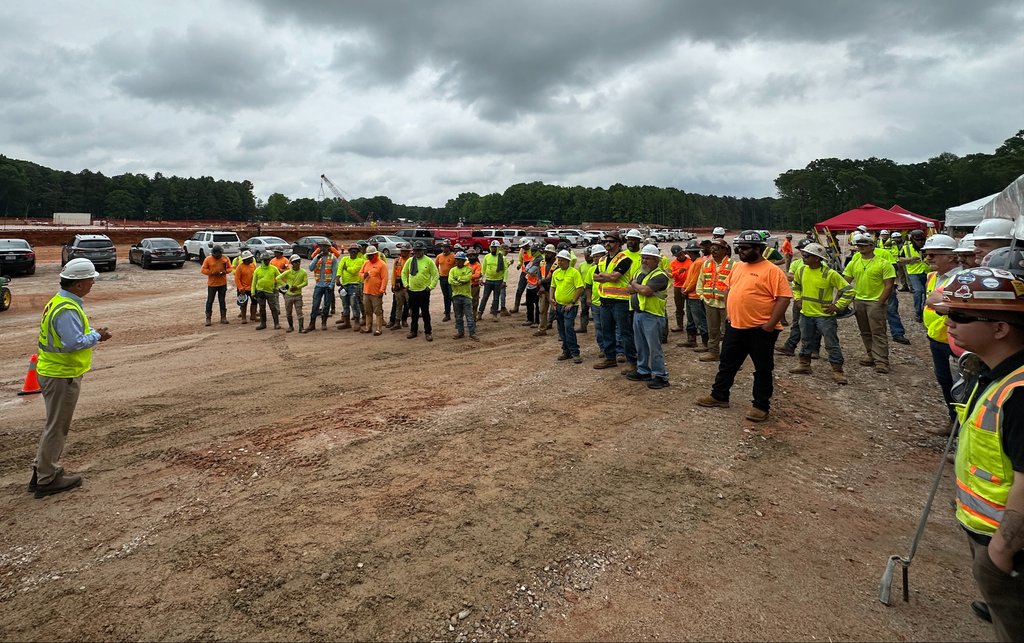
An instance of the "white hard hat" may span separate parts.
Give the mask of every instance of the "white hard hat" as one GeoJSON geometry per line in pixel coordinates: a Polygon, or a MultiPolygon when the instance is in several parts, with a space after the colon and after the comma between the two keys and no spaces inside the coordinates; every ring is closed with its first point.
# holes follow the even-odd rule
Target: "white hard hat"
{"type": "Polygon", "coordinates": [[[552,244],[548,244],[544,247],[543,251],[546,252],[556,252],[557,248],[552,244]]]}
{"type": "Polygon", "coordinates": [[[368,245],[365,249],[364,253],[367,255],[373,254],[377,254],[378,252],[376,246],[372,245],[368,245]]]}
{"type": "Polygon", "coordinates": [[[801,249],[801,252],[818,257],[824,260],[828,259],[827,251],[823,245],[816,243],[809,243],[801,249]]]}
{"type": "Polygon", "coordinates": [[[530,245],[530,243],[529,239],[525,238],[524,238],[520,241],[519,246],[521,247],[525,247],[530,245]]]}
{"type": "Polygon", "coordinates": [[[974,240],[1009,240],[1013,239],[1013,230],[1014,222],[1008,219],[994,218],[985,219],[976,226],[973,232],[974,240]]]}
{"type": "Polygon", "coordinates": [[[78,280],[93,278],[97,277],[99,273],[96,270],[94,265],[89,259],[83,258],[77,258],[70,261],[66,264],[59,275],[61,279],[78,280]]]}
{"type": "Polygon", "coordinates": [[[243,261],[248,259],[252,259],[253,255],[251,251],[247,250],[246,250],[241,253],[240,257],[243,261]]]}
{"type": "Polygon", "coordinates": [[[903,236],[901,232],[897,231],[892,233],[891,238],[895,239],[900,238],[903,236]]]}
{"type": "Polygon", "coordinates": [[[649,244],[644,246],[640,252],[641,256],[646,256],[661,257],[660,250],[655,244],[649,244]]]}
{"type": "Polygon", "coordinates": [[[974,243],[974,237],[973,232],[964,236],[961,240],[957,248],[954,252],[957,253],[973,254],[975,250],[974,243]]]}
{"type": "Polygon", "coordinates": [[[640,233],[638,229],[631,229],[625,234],[626,239],[633,238],[642,240],[643,238],[642,234],[640,233]]]}
{"type": "Polygon", "coordinates": [[[856,230],[863,233],[867,233],[868,231],[867,227],[863,225],[858,225],[860,226],[857,226],[856,230]]]}
{"type": "Polygon", "coordinates": [[[712,235],[717,236],[723,236],[726,234],[726,230],[722,227],[715,227],[712,232],[712,235]]]}
{"type": "Polygon", "coordinates": [[[292,254],[289,259],[290,263],[291,262],[301,261],[301,257],[297,254],[292,254]]]}
{"type": "Polygon", "coordinates": [[[489,247],[498,247],[501,245],[499,241],[495,240],[492,240],[489,245],[491,246],[489,247]]]}
{"type": "Polygon", "coordinates": [[[926,251],[933,250],[943,250],[951,252],[957,249],[958,243],[955,239],[948,235],[942,234],[934,234],[928,238],[921,249],[926,251]]]}
{"type": "Polygon", "coordinates": [[[607,254],[607,250],[602,244],[596,244],[591,247],[591,254],[592,256],[600,254],[607,254]]]}
{"type": "Polygon", "coordinates": [[[886,229],[882,229],[880,232],[880,235],[889,235],[890,233],[890,231],[886,229]]]}
{"type": "Polygon", "coordinates": [[[853,235],[852,241],[854,245],[874,245],[874,241],[869,234],[863,233],[857,233],[853,235]]]}
{"type": "Polygon", "coordinates": [[[563,249],[557,253],[556,258],[559,259],[571,260],[572,257],[569,251],[563,249]]]}

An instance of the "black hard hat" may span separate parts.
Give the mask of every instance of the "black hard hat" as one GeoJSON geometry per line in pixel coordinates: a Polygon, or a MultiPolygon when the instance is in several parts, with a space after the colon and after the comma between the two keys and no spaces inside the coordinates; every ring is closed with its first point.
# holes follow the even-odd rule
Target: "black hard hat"
{"type": "Polygon", "coordinates": [[[683,249],[681,246],[677,245],[673,245],[670,249],[670,251],[672,255],[676,255],[680,253],[683,249]]]}
{"type": "Polygon", "coordinates": [[[766,245],[766,241],[758,231],[754,230],[745,230],[732,240],[734,245],[766,245]]]}
{"type": "Polygon", "coordinates": [[[425,250],[426,248],[426,244],[422,241],[416,241],[413,246],[414,251],[415,250],[425,250]]]}
{"type": "Polygon", "coordinates": [[[804,238],[798,241],[796,245],[796,249],[802,249],[808,245],[813,242],[809,239],[804,238]]]}

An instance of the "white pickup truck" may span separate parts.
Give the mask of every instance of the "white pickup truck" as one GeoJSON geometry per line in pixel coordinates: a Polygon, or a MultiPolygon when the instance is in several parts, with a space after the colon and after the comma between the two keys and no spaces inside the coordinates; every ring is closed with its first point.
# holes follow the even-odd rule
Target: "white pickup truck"
{"type": "Polygon", "coordinates": [[[235,259],[241,252],[241,242],[236,232],[224,231],[207,231],[197,231],[188,239],[183,244],[186,255],[186,261],[196,257],[201,263],[207,256],[211,255],[213,246],[220,246],[225,256],[235,259]]]}

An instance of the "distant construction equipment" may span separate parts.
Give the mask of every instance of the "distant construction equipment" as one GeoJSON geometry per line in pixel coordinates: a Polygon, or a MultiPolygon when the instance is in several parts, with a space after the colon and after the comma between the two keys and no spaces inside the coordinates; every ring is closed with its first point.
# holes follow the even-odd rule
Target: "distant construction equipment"
{"type": "Polygon", "coordinates": [[[359,223],[363,224],[367,223],[366,219],[355,209],[341,191],[325,174],[320,174],[321,184],[319,196],[321,200],[326,196],[324,189],[325,184],[335,198],[345,207],[349,215],[359,223]]]}

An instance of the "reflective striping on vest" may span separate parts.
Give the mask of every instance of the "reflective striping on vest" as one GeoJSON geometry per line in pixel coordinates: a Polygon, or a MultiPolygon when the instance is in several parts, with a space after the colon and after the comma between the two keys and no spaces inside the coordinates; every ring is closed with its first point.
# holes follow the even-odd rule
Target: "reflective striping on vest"
{"type": "Polygon", "coordinates": [[[712,258],[708,257],[703,263],[700,275],[702,296],[714,300],[724,300],[727,287],[726,280],[735,265],[734,259],[728,257],[724,258],[718,265],[712,258]]]}
{"type": "Polygon", "coordinates": [[[970,465],[970,472],[974,475],[994,484],[1001,484],[1001,478],[989,472],[979,468],[975,465],[970,465]]]}
{"type": "Polygon", "coordinates": [[[1003,512],[993,512],[989,509],[986,509],[982,503],[978,503],[974,498],[958,490],[957,501],[957,505],[958,509],[963,511],[997,529],[1001,521],[1003,512]]]}
{"type": "MultiPolygon", "coordinates": [[[[599,292],[602,298],[625,300],[630,300],[630,294],[627,289],[629,281],[630,275],[620,273],[620,279],[614,282],[601,282],[599,288],[599,292]]],[[[623,259],[628,258],[624,252],[619,252],[615,257],[610,259],[607,256],[604,261],[604,265],[600,272],[620,272],[614,269],[608,269],[612,266],[618,267],[619,262],[623,259]]],[[[633,272],[631,267],[630,273],[633,272]]]]}
{"type": "Polygon", "coordinates": [[[83,326],[86,326],[84,315],[80,312],[80,308],[73,302],[65,300],[59,302],[48,311],[44,320],[49,319],[51,323],[45,324],[45,332],[41,329],[38,346],[39,350],[43,350],[53,353],[71,353],[76,351],[62,346],[58,346],[59,341],[54,333],[52,321],[57,314],[67,308],[72,308],[82,316],[83,326]],[[45,335],[45,344],[44,341],[44,333],[45,335]]]}

